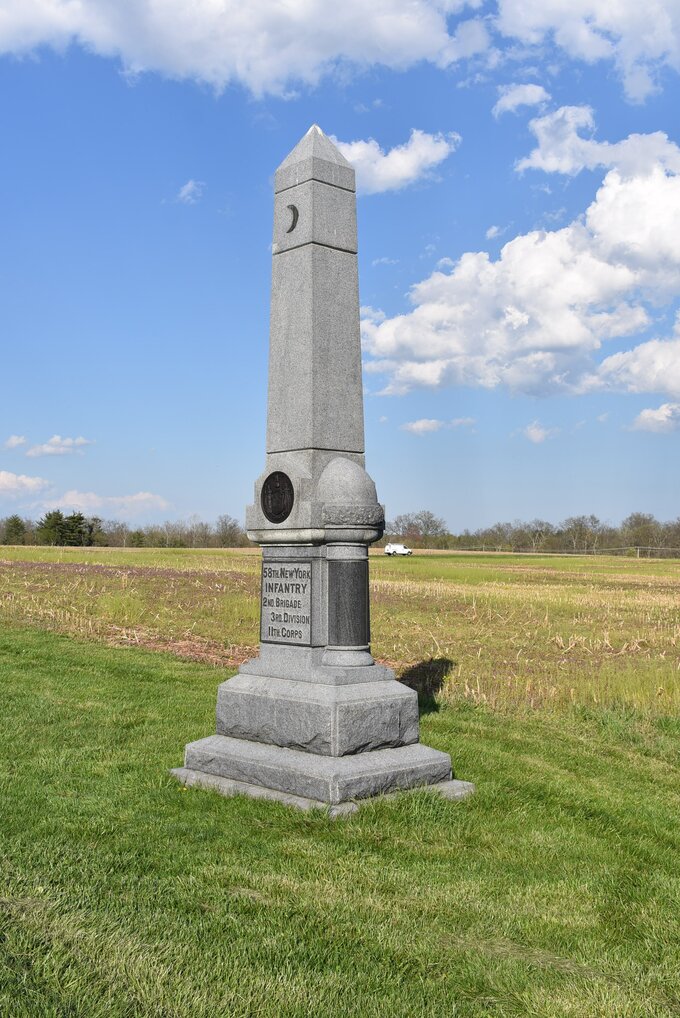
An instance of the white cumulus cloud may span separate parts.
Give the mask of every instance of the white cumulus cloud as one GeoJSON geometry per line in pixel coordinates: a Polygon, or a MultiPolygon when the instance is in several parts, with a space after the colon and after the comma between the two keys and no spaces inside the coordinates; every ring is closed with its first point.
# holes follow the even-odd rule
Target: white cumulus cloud
{"type": "Polygon", "coordinates": [[[564,106],[544,116],[533,119],[528,125],[538,140],[537,147],[517,164],[517,170],[534,169],[571,175],[578,174],[581,170],[602,167],[615,167],[624,175],[631,176],[644,173],[658,167],[680,174],[680,148],[662,131],[645,134],[632,134],[625,139],[615,143],[598,141],[589,136],[583,137],[583,131],[591,135],[595,129],[594,111],[588,106],[564,106]]]}
{"type": "Polygon", "coordinates": [[[384,394],[400,394],[415,386],[471,385],[492,388],[501,385],[524,393],[575,392],[604,387],[675,394],[680,384],[680,339],[650,341],[600,362],[603,345],[612,338],[633,337],[648,328],[659,307],[680,299],[680,176],[670,168],[672,149],[666,146],[663,159],[635,172],[610,168],[587,212],[559,230],[533,230],[507,242],[495,260],[485,251],[467,252],[454,262],[441,261],[439,269],[410,289],[411,311],[382,319],[375,311],[363,318],[362,329],[367,371],[388,376],[384,394]]]}
{"type": "Polygon", "coordinates": [[[78,452],[82,452],[83,447],[94,443],[81,436],[76,438],[61,437],[60,435],[54,435],[45,443],[33,446],[28,449],[26,453],[27,457],[54,456],[69,455],[78,452]]]}
{"type": "Polygon", "coordinates": [[[664,68],[680,69],[680,7],[676,0],[615,0],[496,0],[481,17],[468,17],[466,9],[482,7],[482,0],[371,0],[347,0],[331,9],[325,0],[151,0],[3,0],[0,16],[0,53],[26,54],[47,45],[61,52],[74,43],[97,55],[120,60],[129,76],[151,71],[178,79],[196,79],[219,90],[238,82],[258,96],[266,92],[288,96],[299,83],[312,86],[333,72],[384,66],[400,72],[424,60],[441,68],[486,52],[492,62],[502,58],[503,47],[512,53],[517,39],[526,46],[543,46],[548,39],[572,58],[589,63],[604,59],[616,65],[629,98],[640,101],[653,91],[664,68]]]}
{"type": "Polygon", "coordinates": [[[130,75],[153,70],[176,79],[196,79],[222,90],[230,83],[239,82],[255,93],[289,94],[296,83],[316,84],[324,75],[351,64],[359,69],[380,64],[400,71],[424,59],[442,67],[489,48],[489,36],[484,22],[478,19],[462,20],[451,34],[447,18],[465,8],[464,0],[381,0],[347,0],[330,10],[326,0],[224,0],[148,0],[4,0],[0,17],[0,52],[25,53],[45,45],[61,50],[76,42],[92,53],[120,59],[130,75]]]}
{"type": "Polygon", "coordinates": [[[491,111],[496,119],[505,112],[515,112],[519,107],[540,105],[550,100],[550,95],[543,86],[533,83],[519,83],[499,87],[499,98],[491,111]]]}
{"type": "Polygon", "coordinates": [[[636,430],[641,430],[659,433],[665,433],[680,430],[680,403],[666,403],[656,408],[643,409],[637,416],[632,426],[636,430]]]}
{"type": "Polygon", "coordinates": [[[522,433],[532,444],[540,444],[558,433],[559,429],[553,428],[547,428],[540,424],[539,420],[535,420],[522,429],[522,433]]]}
{"type": "Polygon", "coordinates": [[[641,343],[629,350],[619,352],[608,357],[601,363],[596,376],[597,384],[616,389],[634,393],[659,392],[680,398],[680,313],[675,326],[673,337],[668,339],[652,339],[641,343]]]}
{"type": "Polygon", "coordinates": [[[44,508],[49,509],[59,509],[100,515],[105,512],[126,519],[134,518],[152,511],[160,511],[168,509],[170,505],[167,500],[160,496],[149,492],[138,492],[134,494],[119,496],[104,496],[91,492],[83,492],[73,489],[66,492],[60,498],[44,501],[44,508]]]}
{"type": "Polygon", "coordinates": [[[430,134],[413,128],[408,141],[385,152],[374,139],[345,142],[332,139],[356,171],[357,188],[365,193],[375,193],[400,189],[428,176],[434,168],[456,149],[461,139],[457,134],[430,134]]]}
{"type": "Polygon", "coordinates": [[[177,201],[184,204],[195,204],[202,198],[205,187],[204,182],[190,179],[180,188],[176,196],[177,201]]]}
{"type": "Polygon", "coordinates": [[[419,419],[414,421],[405,423],[401,425],[401,429],[417,435],[421,435],[440,430],[444,425],[443,421],[435,419],[419,419]]]}
{"type": "Polygon", "coordinates": [[[4,442],[4,448],[9,450],[21,447],[27,443],[26,436],[12,435],[4,442]]]}
{"type": "Polygon", "coordinates": [[[8,497],[13,498],[38,493],[48,486],[48,481],[43,478],[17,474],[8,471],[0,470],[0,497],[8,497]]]}
{"type": "Polygon", "coordinates": [[[401,425],[401,429],[410,432],[414,434],[421,435],[441,430],[442,428],[453,429],[471,427],[476,423],[476,419],[471,417],[461,417],[445,421],[434,419],[421,419],[401,425]]]}
{"type": "Polygon", "coordinates": [[[656,88],[659,73],[665,66],[680,71],[680,6],[676,0],[617,0],[613,3],[602,0],[498,0],[497,30],[505,35],[514,37],[529,45],[538,45],[550,39],[571,57],[590,63],[602,60],[612,61],[622,76],[625,92],[632,101],[642,101],[656,88]]]}

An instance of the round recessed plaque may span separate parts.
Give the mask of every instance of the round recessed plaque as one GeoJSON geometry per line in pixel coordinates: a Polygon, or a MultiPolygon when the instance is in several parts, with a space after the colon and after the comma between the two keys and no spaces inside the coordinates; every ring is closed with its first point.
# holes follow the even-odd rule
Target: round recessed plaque
{"type": "Polygon", "coordinates": [[[294,502],[294,490],[290,478],[284,473],[280,471],[275,471],[267,477],[262,486],[261,499],[261,505],[264,514],[269,521],[276,524],[283,522],[291,513],[294,502]]]}

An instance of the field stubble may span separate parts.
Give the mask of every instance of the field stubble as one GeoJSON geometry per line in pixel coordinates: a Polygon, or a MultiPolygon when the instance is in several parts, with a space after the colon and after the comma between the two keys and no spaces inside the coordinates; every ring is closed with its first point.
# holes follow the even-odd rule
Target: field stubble
{"type": "MultiPolygon", "coordinates": [[[[565,705],[623,705],[662,714],[676,713],[680,702],[680,563],[596,558],[553,558],[437,553],[394,562],[376,554],[371,557],[373,654],[424,691],[451,702],[463,698],[499,709],[538,708],[565,705]]],[[[259,550],[89,549],[4,548],[0,553],[0,618],[6,623],[29,624],[108,643],[149,647],[232,669],[256,652],[258,633],[259,550]]]]}

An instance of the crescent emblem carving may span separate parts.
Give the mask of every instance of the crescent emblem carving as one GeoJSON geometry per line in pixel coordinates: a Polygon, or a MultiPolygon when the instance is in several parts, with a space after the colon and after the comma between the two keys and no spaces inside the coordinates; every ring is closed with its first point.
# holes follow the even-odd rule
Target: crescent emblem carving
{"type": "Polygon", "coordinates": [[[297,208],[294,204],[290,204],[286,207],[292,212],[292,220],[291,224],[286,232],[291,233],[296,228],[299,216],[299,213],[297,208]]]}

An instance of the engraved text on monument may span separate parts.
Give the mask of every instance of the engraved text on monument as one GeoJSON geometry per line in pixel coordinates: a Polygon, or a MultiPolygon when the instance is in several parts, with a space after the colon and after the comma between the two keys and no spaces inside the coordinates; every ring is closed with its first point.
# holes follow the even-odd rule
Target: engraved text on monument
{"type": "Polygon", "coordinates": [[[264,561],[262,568],[261,641],[306,645],[311,644],[311,562],[280,562],[264,561]]]}

